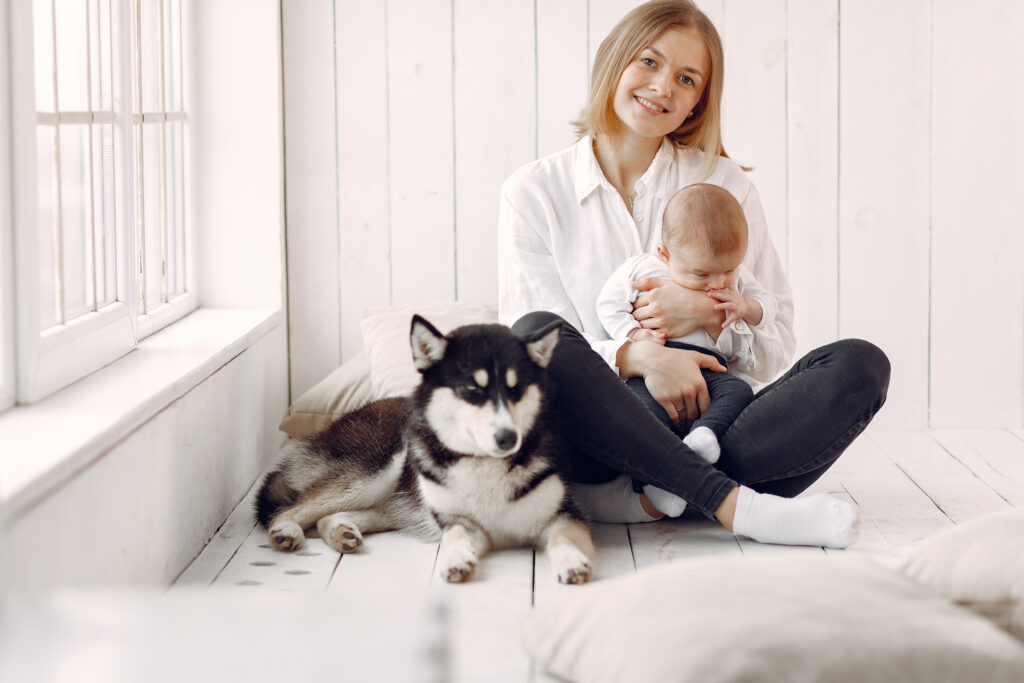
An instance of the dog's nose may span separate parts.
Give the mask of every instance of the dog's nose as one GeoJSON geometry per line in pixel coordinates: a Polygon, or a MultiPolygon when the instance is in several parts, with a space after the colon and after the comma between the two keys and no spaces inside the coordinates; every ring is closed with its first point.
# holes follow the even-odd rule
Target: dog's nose
{"type": "Polygon", "coordinates": [[[514,431],[506,429],[501,429],[495,435],[495,441],[498,448],[503,451],[507,451],[511,449],[516,445],[517,439],[517,435],[514,431]]]}

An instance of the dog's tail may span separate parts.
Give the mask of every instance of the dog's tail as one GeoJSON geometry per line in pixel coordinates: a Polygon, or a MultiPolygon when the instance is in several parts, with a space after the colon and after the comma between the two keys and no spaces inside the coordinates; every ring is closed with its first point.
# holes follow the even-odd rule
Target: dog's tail
{"type": "Polygon", "coordinates": [[[301,494],[288,483],[284,473],[280,470],[275,470],[268,473],[264,479],[256,498],[254,505],[254,509],[257,521],[262,527],[268,528],[271,521],[281,509],[292,506],[301,494]]]}

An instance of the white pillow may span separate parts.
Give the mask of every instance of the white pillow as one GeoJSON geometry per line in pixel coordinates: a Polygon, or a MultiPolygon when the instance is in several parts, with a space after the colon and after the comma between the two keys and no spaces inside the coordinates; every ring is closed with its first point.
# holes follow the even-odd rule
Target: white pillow
{"type": "Polygon", "coordinates": [[[912,547],[898,566],[899,570],[951,600],[969,608],[990,619],[1020,639],[1024,641],[1024,509],[1012,509],[977,518],[930,536],[912,547]]]}
{"type": "Polygon", "coordinates": [[[412,315],[417,313],[424,317],[440,331],[446,334],[456,327],[473,323],[497,323],[497,308],[492,305],[469,302],[427,303],[411,307],[377,309],[365,312],[361,325],[363,343],[369,359],[373,397],[377,399],[392,396],[410,396],[419,384],[421,375],[413,365],[410,341],[410,331],[412,315]]]}
{"type": "Polygon", "coordinates": [[[576,682],[689,681],[708,683],[743,681],[887,681],[903,683],[1019,682],[1024,668],[1024,646],[988,621],[950,603],[898,573],[858,558],[767,555],[759,557],[708,557],[669,563],[637,574],[581,587],[537,606],[525,621],[522,642],[528,654],[553,674],[576,682]]]}

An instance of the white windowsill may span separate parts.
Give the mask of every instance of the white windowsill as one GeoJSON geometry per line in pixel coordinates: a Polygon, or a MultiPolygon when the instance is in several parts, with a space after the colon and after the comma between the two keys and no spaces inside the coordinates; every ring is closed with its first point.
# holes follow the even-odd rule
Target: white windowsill
{"type": "Polygon", "coordinates": [[[43,498],[99,458],[145,422],[206,379],[263,336],[284,322],[284,309],[252,308],[244,309],[200,309],[180,321],[140,342],[136,350],[67,388],[31,406],[16,407],[0,415],[0,524],[25,506],[43,498]]]}

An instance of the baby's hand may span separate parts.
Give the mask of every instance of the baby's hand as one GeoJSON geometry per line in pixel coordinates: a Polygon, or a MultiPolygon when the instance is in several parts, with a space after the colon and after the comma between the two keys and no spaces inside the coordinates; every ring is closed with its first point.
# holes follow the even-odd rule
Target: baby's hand
{"type": "Polygon", "coordinates": [[[631,341],[650,341],[661,345],[665,345],[665,337],[663,333],[641,327],[638,327],[633,329],[629,332],[628,337],[631,341]]]}
{"type": "Polygon", "coordinates": [[[751,301],[739,294],[735,289],[728,288],[720,289],[708,290],[708,295],[720,302],[714,306],[715,310],[721,310],[726,312],[726,318],[722,325],[723,329],[727,327],[736,321],[747,317],[754,312],[751,306],[751,301]]]}

